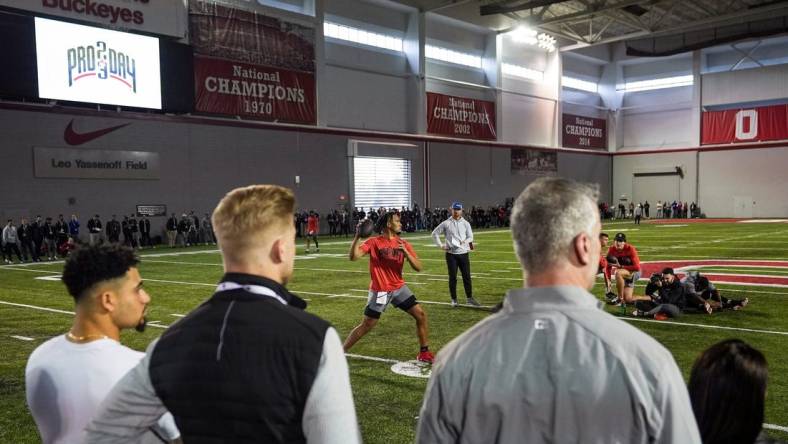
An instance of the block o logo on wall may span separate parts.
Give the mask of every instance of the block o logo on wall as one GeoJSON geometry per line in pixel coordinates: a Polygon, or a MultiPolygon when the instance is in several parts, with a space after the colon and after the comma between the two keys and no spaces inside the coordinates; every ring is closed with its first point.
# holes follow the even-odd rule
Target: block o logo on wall
{"type": "Polygon", "coordinates": [[[739,140],[751,140],[756,138],[758,134],[758,115],[757,111],[753,109],[741,110],[736,113],[736,118],[735,137],[739,140]]]}

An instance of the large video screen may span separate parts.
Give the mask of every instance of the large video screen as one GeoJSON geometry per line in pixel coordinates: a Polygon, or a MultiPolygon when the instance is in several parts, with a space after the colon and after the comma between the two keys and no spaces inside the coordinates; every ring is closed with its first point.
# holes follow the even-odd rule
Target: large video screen
{"type": "Polygon", "coordinates": [[[35,25],[37,66],[39,94],[41,98],[155,109],[161,109],[161,97],[159,43],[157,38],[143,36],[45,19],[35,18],[35,25]]]}

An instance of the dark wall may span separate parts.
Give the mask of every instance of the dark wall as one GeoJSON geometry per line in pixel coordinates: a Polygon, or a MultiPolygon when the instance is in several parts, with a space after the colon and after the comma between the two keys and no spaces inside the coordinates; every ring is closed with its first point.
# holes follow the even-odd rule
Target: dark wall
{"type": "MultiPolygon", "coordinates": [[[[0,177],[3,191],[0,195],[0,218],[41,215],[78,214],[83,221],[96,212],[106,220],[112,214],[131,214],[137,204],[166,204],[169,212],[210,212],[222,196],[232,188],[257,183],[275,183],[295,189],[300,208],[317,210],[322,213],[338,206],[340,195],[351,196],[352,155],[404,157],[412,161],[412,200],[423,206],[425,194],[424,154],[426,142],[410,139],[377,139],[373,137],[292,130],[276,130],[243,126],[226,126],[227,121],[193,123],[152,116],[109,113],[70,114],[59,112],[0,110],[0,177]],[[161,167],[158,180],[116,180],[35,178],[33,166],[33,147],[142,151],[159,152],[161,167]],[[64,140],[64,130],[73,119],[73,130],[83,133],[127,123],[124,127],[77,147],[69,147],[64,140]],[[301,177],[297,185],[294,176],[301,177]]],[[[510,149],[472,145],[430,142],[429,147],[430,205],[445,207],[455,199],[470,205],[491,205],[517,195],[535,176],[522,176],[510,173],[510,149]]],[[[609,183],[609,157],[559,153],[559,174],[601,183],[603,190],[609,183]]],[[[163,225],[165,218],[156,218],[153,225],[163,225]]]]}

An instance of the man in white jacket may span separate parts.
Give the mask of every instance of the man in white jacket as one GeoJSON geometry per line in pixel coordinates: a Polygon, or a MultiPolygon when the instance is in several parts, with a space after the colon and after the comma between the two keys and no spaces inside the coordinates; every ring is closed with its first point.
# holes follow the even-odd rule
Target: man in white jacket
{"type": "Polygon", "coordinates": [[[469,257],[469,253],[473,248],[473,233],[470,223],[462,217],[463,209],[461,202],[454,202],[451,206],[452,212],[451,216],[436,227],[432,234],[433,239],[436,245],[444,250],[445,254],[449,277],[449,288],[452,307],[458,306],[456,293],[457,275],[458,267],[462,275],[465,294],[468,305],[481,306],[473,297],[469,257]],[[440,235],[444,235],[445,243],[441,242],[440,235]]]}

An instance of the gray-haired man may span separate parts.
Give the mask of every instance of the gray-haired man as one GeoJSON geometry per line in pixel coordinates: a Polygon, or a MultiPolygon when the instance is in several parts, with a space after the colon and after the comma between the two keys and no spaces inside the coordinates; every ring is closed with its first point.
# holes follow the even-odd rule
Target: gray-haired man
{"type": "Polygon", "coordinates": [[[600,255],[600,219],[596,206],[598,195],[597,189],[562,178],[540,178],[527,187],[516,201],[510,222],[517,255],[522,265],[526,288],[509,290],[501,311],[487,318],[451,342],[437,356],[420,415],[416,441],[423,443],[469,443],[486,442],[507,443],[592,443],[605,442],[648,443],[701,443],[700,437],[683,379],[669,351],[643,332],[601,310],[601,304],[588,290],[593,286],[600,255]]]}
{"type": "Polygon", "coordinates": [[[432,235],[435,244],[444,250],[448,271],[449,280],[448,281],[452,307],[458,306],[456,293],[457,271],[459,267],[462,277],[467,303],[474,306],[481,305],[473,298],[469,256],[469,251],[473,249],[473,233],[470,223],[462,217],[463,209],[461,202],[453,202],[451,208],[452,212],[451,216],[440,224],[433,230],[432,235]],[[442,233],[445,238],[445,243],[441,242],[440,237],[442,233]]]}

